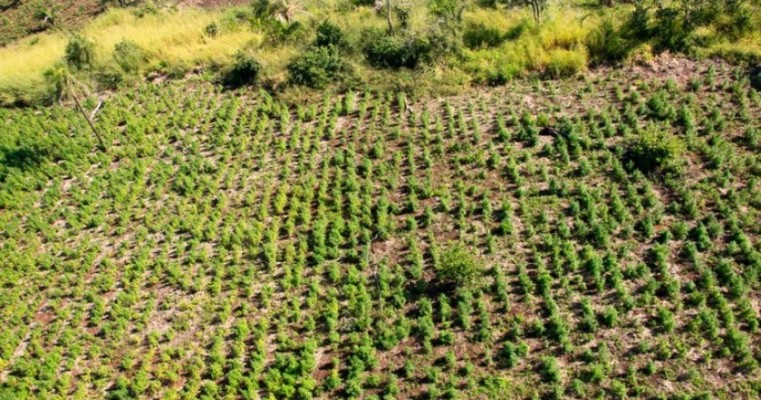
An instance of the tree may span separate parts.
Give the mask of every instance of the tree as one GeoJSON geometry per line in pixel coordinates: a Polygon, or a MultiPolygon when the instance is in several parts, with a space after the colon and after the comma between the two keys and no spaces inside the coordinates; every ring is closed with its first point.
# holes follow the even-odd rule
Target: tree
{"type": "Polygon", "coordinates": [[[391,0],[386,0],[386,15],[388,26],[388,30],[390,35],[393,35],[394,33],[393,25],[391,15],[391,0]]]}

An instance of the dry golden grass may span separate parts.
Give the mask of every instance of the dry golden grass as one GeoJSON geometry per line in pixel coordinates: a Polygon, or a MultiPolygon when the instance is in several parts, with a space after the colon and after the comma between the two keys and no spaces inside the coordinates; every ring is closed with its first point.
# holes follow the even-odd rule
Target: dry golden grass
{"type": "MultiPolygon", "coordinates": [[[[139,18],[127,10],[114,9],[100,16],[84,27],[81,33],[95,42],[95,64],[102,65],[111,62],[115,44],[125,39],[135,42],[144,50],[148,57],[147,70],[157,70],[179,66],[191,66],[201,64],[225,64],[239,48],[249,45],[258,45],[263,37],[244,26],[232,28],[227,24],[221,24],[223,11],[191,9],[164,11],[139,18]],[[214,39],[204,34],[204,27],[215,21],[221,26],[219,34],[214,39]]],[[[22,101],[28,102],[41,94],[44,88],[43,72],[63,58],[67,37],[61,33],[44,33],[25,39],[17,44],[0,49],[0,103],[7,104],[22,101]]]]}
{"type": "Polygon", "coordinates": [[[42,34],[30,37],[14,44],[0,49],[0,104],[12,103],[16,101],[30,101],[37,95],[44,81],[43,72],[50,67],[58,60],[62,58],[67,38],[60,34],[42,34]]]}
{"type": "Polygon", "coordinates": [[[144,49],[149,56],[150,67],[156,68],[160,65],[168,65],[179,64],[190,65],[215,61],[222,63],[239,49],[249,43],[258,44],[262,36],[244,28],[230,29],[222,29],[216,37],[212,38],[204,35],[204,28],[214,22],[220,22],[221,12],[193,9],[185,9],[180,11],[159,13],[138,18],[123,10],[115,10],[96,20],[84,29],[84,35],[95,39],[97,55],[103,59],[110,59],[116,44],[125,39],[131,40],[144,49]]]}

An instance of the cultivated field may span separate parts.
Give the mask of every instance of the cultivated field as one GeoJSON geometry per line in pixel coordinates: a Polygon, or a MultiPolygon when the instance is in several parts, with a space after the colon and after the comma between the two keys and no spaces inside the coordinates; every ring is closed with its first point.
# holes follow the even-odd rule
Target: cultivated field
{"type": "Polygon", "coordinates": [[[367,399],[452,398],[698,398],[751,399],[759,396],[759,300],[761,203],[761,96],[748,85],[747,71],[718,62],[694,62],[665,57],[651,67],[596,70],[586,78],[561,81],[518,81],[453,97],[412,99],[397,93],[328,94],[302,105],[288,105],[260,90],[225,91],[207,82],[151,83],[109,97],[95,120],[108,149],[102,152],[81,116],[67,107],[0,110],[0,399],[181,398],[363,398],[367,399]]]}

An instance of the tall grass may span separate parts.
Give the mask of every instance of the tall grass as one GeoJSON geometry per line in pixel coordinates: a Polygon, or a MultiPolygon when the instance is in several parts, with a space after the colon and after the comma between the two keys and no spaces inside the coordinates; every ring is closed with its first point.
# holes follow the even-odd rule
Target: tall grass
{"type": "Polygon", "coordinates": [[[214,62],[224,63],[239,49],[248,43],[257,44],[261,41],[261,36],[243,27],[227,27],[222,29],[218,35],[212,38],[204,35],[204,28],[212,23],[220,23],[222,12],[193,9],[185,9],[180,11],[151,14],[138,18],[126,10],[114,10],[95,20],[82,31],[84,35],[96,41],[96,55],[106,60],[111,57],[115,45],[126,38],[133,41],[145,51],[149,59],[149,69],[159,69],[163,65],[190,65],[214,62]]]}
{"type": "Polygon", "coordinates": [[[494,48],[466,50],[462,67],[473,75],[475,81],[481,83],[486,82],[499,83],[527,73],[543,73],[553,77],[572,75],[585,69],[589,59],[583,42],[596,22],[589,16],[567,10],[550,10],[542,23],[536,24],[531,18],[530,13],[524,10],[510,10],[510,12],[497,12],[485,10],[477,10],[466,15],[466,20],[471,23],[493,27],[503,32],[505,42],[494,48]]]}
{"type": "MultiPolygon", "coordinates": [[[[236,51],[245,45],[256,45],[262,41],[261,35],[253,32],[244,24],[222,24],[225,12],[195,9],[167,10],[139,17],[125,9],[114,9],[98,17],[82,29],[81,33],[95,42],[95,59],[96,67],[111,63],[115,44],[125,39],[132,41],[143,49],[148,59],[147,71],[152,71],[191,67],[200,64],[225,64],[236,51]],[[204,35],[204,28],[214,21],[221,25],[220,33],[213,38],[204,35]]],[[[63,57],[67,39],[65,34],[59,32],[39,34],[9,47],[0,48],[0,104],[9,104],[17,102],[32,102],[44,92],[43,73],[63,57]]]]}
{"type": "Polygon", "coordinates": [[[30,37],[7,47],[0,48],[0,104],[10,104],[18,101],[30,102],[40,95],[40,91],[44,81],[43,72],[63,56],[66,39],[62,34],[43,34],[30,37]]]}

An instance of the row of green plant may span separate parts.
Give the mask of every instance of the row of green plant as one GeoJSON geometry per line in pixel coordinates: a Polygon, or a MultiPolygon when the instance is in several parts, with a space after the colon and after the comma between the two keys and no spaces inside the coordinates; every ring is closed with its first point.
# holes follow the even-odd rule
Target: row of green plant
{"type": "Polygon", "coordinates": [[[415,99],[403,92],[351,91],[342,96],[326,95],[305,105],[288,105],[263,90],[256,93],[228,92],[216,85],[152,84],[112,97],[95,119],[107,149],[99,150],[83,118],[65,107],[0,110],[0,119],[14,121],[0,140],[0,227],[0,311],[11,328],[0,331],[0,393],[11,398],[248,398],[377,398],[538,397],[757,397],[758,346],[759,230],[759,97],[742,70],[718,64],[696,70],[692,81],[639,81],[636,76],[615,75],[548,88],[541,84],[435,101],[415,99]],[[534,109],[521,105],[526,91],[548,94],[534,109]]]}

